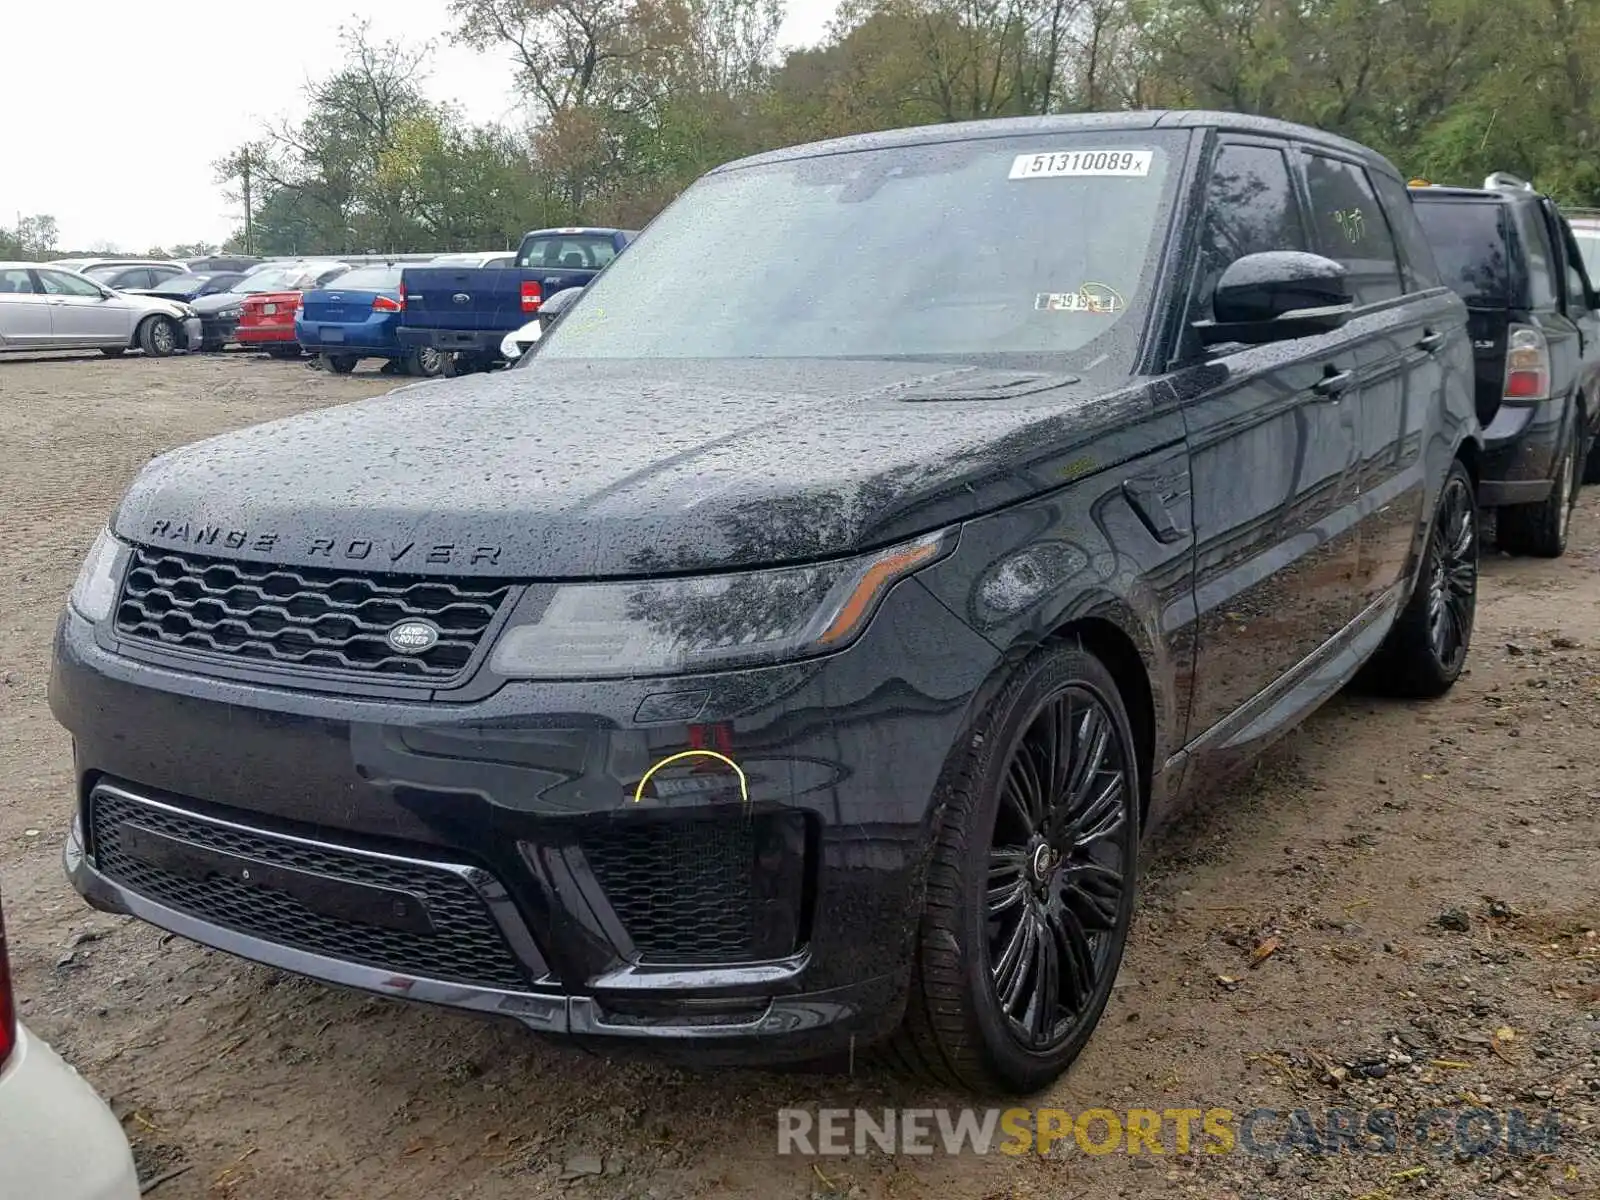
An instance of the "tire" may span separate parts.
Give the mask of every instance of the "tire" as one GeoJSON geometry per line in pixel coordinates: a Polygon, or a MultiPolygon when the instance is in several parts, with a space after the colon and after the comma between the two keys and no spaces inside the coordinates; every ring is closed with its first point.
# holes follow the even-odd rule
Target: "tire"
{"type": "Polygon", "coordinates": [[[1508,553],[1555,559],[1563,555],[1567,545],[1571,514],[1578,495],[1578,458],[1580,451],[1580,431],[1575,427],[1568,433],[1555,469],[1550,494],[1545,500],[1535,504],[1509,506],[1500,509],[1497,518],[1497,541],[1500,548],[1508,553]]]}
{"type": "Polygon", "coordinates": [[[177,326],[170,318],[158,315],[147,317],[139,327],[135,339],[147,357],[168,357],[176,352],[179,340],[177,326]]]}
{"type": "Polygon", "coordinates": [[[403,361],[406,374],[417,377],[428,378],[437,377],[444,373],[447,355],[433,347],[423,347],[412,351],[403,361]]]}
{"type": "Polygon", "coordinates": [[[267,355],[273,359],[282,360],[294,360],[301,357],[301,351],[298,345],[294,346],[269,345],[264,348],[267,355]]]}
{"type": "Polygon", "coordinates": [[[328,371],[334,374],[346,375],[351,373],[359,362],[359,358],[353,355],[324,353],[321,357],[322,364],[328,371]]]}
{"type": "Polygon", "coordinates": [[[207,340],[202,342],[200,349],[202,353],[217,353],[222,352],[225,348],[225,343],[217,340],[207,340]]]}
{"type": "Polygon", "coordinates": [[[1464,667],[1470,645],[1474,618],[1479,566],[1479,518],[1471,478],[1460,461],[1453,463],[1437,503],[1413,591],[1379,650],[1362,670],[1359,682],[1369,690],[1396,697],[1433,698],[1452,688],[1464,667]]]}
{"type": "Polygon", "coordinates": [[[993,1094],[1026,1095],[1050,1085],[1077,1057],[1099,1021],[1121,960],[1132,917],[1137,867],[1139,766],[1128,715],[1112,675],[1099,660],[1076,643],[1047,646],[1026,659],[948,762],[935,799],[941,815],[916,943],[912,987],[904,1022],[889,1049],[899,1064],[937,1084],[993,1094]],[[1047,774],[1057,802],[1028,803],[1028,797],[1047,774]],[[1064,767],[1059,761],[1060,736],[1070,739],[1064,767]]]}
{"type": "Polygon", "coordinates": [[[117,358],[123,356],[129,347],[103,347],[100,351],[103,355],[109,358],[117,358]]]}

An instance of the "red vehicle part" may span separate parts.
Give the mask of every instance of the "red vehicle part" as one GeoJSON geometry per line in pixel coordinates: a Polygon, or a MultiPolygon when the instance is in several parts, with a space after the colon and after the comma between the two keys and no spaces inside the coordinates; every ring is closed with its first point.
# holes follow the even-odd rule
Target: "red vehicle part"
{"type": "Polygon", "coordinates": [[[239,323],[235,333],[236,340],[243,345],[264,345],[295,342],[295,311],[300,299],[300,292],[271,292],[249,295],[241,305],[239,323]]]}

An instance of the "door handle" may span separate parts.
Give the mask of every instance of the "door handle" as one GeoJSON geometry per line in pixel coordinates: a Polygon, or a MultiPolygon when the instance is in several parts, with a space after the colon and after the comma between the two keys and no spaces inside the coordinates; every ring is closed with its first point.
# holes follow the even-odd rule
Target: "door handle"
{"type": "Polygon", "coordinates": [[[1446,336],[1441,332],[1428,329],[1416,344],[1418,348],[1430,353],[1438,349],[1444,342],[1446,336]]]}
{"type": "Polygon", "coordinates": [[[1331,367],[1325,375],[1312,386],[1317,395],[1336,400],[1355,382],[1356,374],[1355,370],[1333,371],[1331,367]]]}

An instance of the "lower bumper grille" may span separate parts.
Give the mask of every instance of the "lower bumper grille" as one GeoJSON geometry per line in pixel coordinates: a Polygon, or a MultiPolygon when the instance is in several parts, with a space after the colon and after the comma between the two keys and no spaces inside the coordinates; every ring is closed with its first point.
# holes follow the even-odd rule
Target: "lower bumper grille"
{"type": "Polygon", "coordinates": [[[214,925],[291,948],[406,975],[511,990],[526,990],[530,981],[509,948],[478,892],[466,879],[448,868],[350,851],[214,821],[107,789],[96,789],[89,803],[89,842],[99,870],[115,882],[148,899],[214,925]],[[400,909],[375,915],[380,924],[333,915],[303,902],[304,885],[322,880],[335,891],[342,886],[365,899],[393,896],[400,909]],[[247,883],[227,867],[243,860],[261,882],[247,883]],[[427,931],[388,927],[406,917],[428,924],[427,931]],[[151,854],[149,846],[176,847],[179,854],[151,854]],[[216,870],[203,868],[208,853],[215,856],[216,870]]]}
{"type": "Polygon", "coordinates": [[[805,836],[803,819],[797,814],[754,816],[744,813],[723,817],[688,820],[614,820],[585,831],[580,838],[583,853],[605,898],[629,933],[641,962],[712,965],[779,958],[793,952],[799,937],[805,836]]]}

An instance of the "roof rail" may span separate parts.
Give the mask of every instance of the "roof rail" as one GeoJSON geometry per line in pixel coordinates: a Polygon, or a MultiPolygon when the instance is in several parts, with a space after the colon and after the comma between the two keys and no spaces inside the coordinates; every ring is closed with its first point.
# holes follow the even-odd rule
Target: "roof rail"
{"type": "Polygon", "coordinates": [[[1493,173],[1486,177],[1482,185],[1485,190],[1511,190],[1534,191],[1531,183],[1509,172],[1500,171],[1493,173]]]}

